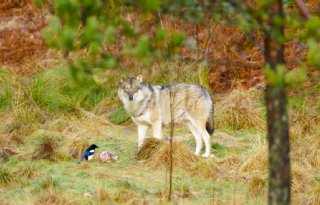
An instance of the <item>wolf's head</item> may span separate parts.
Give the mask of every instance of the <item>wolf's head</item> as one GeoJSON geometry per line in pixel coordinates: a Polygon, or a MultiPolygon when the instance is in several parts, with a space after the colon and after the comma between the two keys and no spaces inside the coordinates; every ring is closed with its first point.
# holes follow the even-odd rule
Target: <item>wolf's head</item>
{"type": "Polygon", "coordinates": [[[143,97],[142,88],[143,90],[142,75],[138,75],[137,77],[129,77],[123,80],[120,80],[119,86],[118,87],[118,91],[120,98],[122,98],[124,100],[130,100],[128,101],[138,100],[143,97]]]}

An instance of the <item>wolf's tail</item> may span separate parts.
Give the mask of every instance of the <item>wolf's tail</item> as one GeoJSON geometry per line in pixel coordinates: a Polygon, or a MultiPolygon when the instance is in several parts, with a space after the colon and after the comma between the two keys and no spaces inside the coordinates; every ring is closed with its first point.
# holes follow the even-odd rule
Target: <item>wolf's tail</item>
{"type": "Polygon", "coordinates": [[[212,104],[212,108],[209,116],[206,122],[206,129],[210,136],[211,135],[214,133],[214,108],[212,104]]]}

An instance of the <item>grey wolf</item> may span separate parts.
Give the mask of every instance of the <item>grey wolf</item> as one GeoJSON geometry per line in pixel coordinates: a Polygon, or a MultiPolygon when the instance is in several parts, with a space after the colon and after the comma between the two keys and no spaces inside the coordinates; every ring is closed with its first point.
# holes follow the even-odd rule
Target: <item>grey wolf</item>
{"type": "Polygon", "coordinates": [[[132,119],[137,124],[138,130],[138,147],[141,146],[145,138],[148,127],[152,126],[153,132],[153,138],[162,139],[162,125],[169,125],[172,121],[171,116],[173,116],[173,122],[176,123],[185,122],[195,138],[196,143],[195,154],[199,156],[204,142],[205,146],[205,153],[201,156],[209,157],[211,148],[210,135],[212,135],[214,131],[214,125],[213,104],[210,92],[200,85],[184,84],[175,84],[162,86],[150,84],[142,81],[142,76],[140,75],[136,77],[130,77],[120,81],[118,88],[118,95],[123,104],[125,109],[132,119]]]}
{"type": "Polygon", "coordinates": [[[90,161],[93,157],[95,153],[95,149],[100,147],[96,146],[98,145],[93,144],[91,145],[83,152],[82,157],[78,163],[78,164],[82,164],[81,163],[83,160],[90,161]]]}

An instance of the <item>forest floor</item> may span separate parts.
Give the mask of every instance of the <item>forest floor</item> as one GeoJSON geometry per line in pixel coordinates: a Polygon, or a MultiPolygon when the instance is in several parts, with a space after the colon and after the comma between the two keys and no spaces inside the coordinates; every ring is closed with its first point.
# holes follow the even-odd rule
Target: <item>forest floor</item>
{"type": "MultiPolygon", "coordinates": [[[[166,158],[151,158],[147,160],[135,160],[137,141],[136,127],[130,120],[118,125],[112,123],[123,119],[127,119],[116,96],[117,91],[115,75],[110,75],[105,86],[92,82],[80,89],[71,79],[66,69],[45,70],[40,74],[29,77],[21,77],[4,70],[0,71],[2,81],[0,128],[0,149],[10,155],[8,162],[4,158],[0,160],[0,204],[103,204],[107,203],[146,204],[167,204],[168,174],[166,158]],[[92,142],[100,147],[93,161],[78,166],[79,154],[92,142]],[[118,156],[119,160],[113,163],[100,163],[98,159],[101,152],[107,150],[118,156]]],[[[216,130],[212,138],[212,157],[208,159],[202,158],[195,158],[192,154],[195,144],[193,137],[184,126],[177,126],[174,139],[187,147],[183,152],[193,160],[179,166],[180,158],[174,161],[173,184],[173,204],[266,204],[268,168],[265,113],[263,91],[253,88],[248,90],[239,89],[223,94],[214,94],[216,130]]],[[[292,153],[292,193],[294,204],[315,204],[319,203],[320,187],[319,173],[320,161],[319,149],[320,144],[319,113],[319,83],[310,84],[301,94],[289,94],[290,137],[292,153]]],[[[165,128],[165,136],[168,137],[169,133],[165,128]]],[[[151,137],[150,129],[147,135],[151,137]]]]}
{"type": "MultiPolygon", "coordinates": [[[[135,126],[109,126],[98,120],[83,116],[72,119],[57,119],[36,130],[27,137],[22,144],[15,146],[13,150],[19,150],[19,154],[12,157],[7,163],[1,165],[0,176],[1,183],[0,192],[1,199],[4,204],[104,204],[109,203],[144,204],[167,204],[166,200],[168,188],[168,170],[164,167],[150,167],[143,161],[134,159],[137,143],[136,130],[135,126]],[[78,158],[72,158],[67,151],[72,149],[72,142],[80,136],[91,143],[95,143],[100,147],[94,160],[77,165],[78,158]],[[51,153],[52,159],[31,160],[31,155],[37,147],[42,138],[51,137],[58,143],[57,153],[51,153]],[[113,163],[100,163],[98,159],[100,151],[109,151],[118,156],[119,160],[113,163]]],[[[236,155],[250,155],[250,150],[254,149],[255,143],[262,143],[263,137],[255,132],[217,129],[213,137],[212,152],[214,156],[209,159],[201,158],[190,167],[174,168],[173,177],[173,198],[174,204],[228,204],[234,202],[238,204],[264,204],[264,198],[266,191],[265,182],[258,182],[258,185],[252,184],[251,177],[246,178],[237,173],[227,176],[226,172],[230,174],[230,170],[226,170],[226,165],[219,167],[218,163],[236,155]],[[215,164],[216,171],[208,171],[207,164],[215,164]]],[[[187,145],[192,151],[194,148],[194,139],[186,129],[181,127],[176,130],[176,139],[187,145]]],[[[229,166],[233,168],[232,159],[229,166]]],[[[168,137],[168,131],[164,134],[168,137]]],[[[244,169],[239,165],[238,169],[244,169]]]]}
{"type": "MultiPolygon", "coordinates": [[[[167,159],[152,158],[148,160],[135,160],[137,145],[136,127],[124,112],[117,96],[117,84],[121,77],[143,72],[147,82],[159,84],[170,83],[173,79],[178,82],[199,83],[199,66],[197,62],[174,61],[158,60],[147,68],[139,62],[131,61],[112,70],[108,70],[81,85],[74,81],[60,52],[47,48],[41,36],[41,30],[46,24],[46,18],[26,1],[18,5],[10,1],[2,3],[0,15],[0,186],[0,204],[187,204],[266,204],[268,169],[268,158],[266,134],[266,117],[263,87],[263,72],[261,68],[263,61],[263,53],[249,38],[236,27],[218,26],[212,28],[200,28],[203,35],[210,29],[218,35],[209,42],[215,52],[213,56],[226,58],[228,62],[249,54],[250,58],[258,68],[241,67],[244,63],[233,65],[221,65],[220,61],[210,63],[209,82],[214,94],[215,116],[216,131],[212,137],[212,157],[208,159],[191,155],[196,143],[192,136],[184,126],[177,126],[174,139],[187,147],[184,151],[192,160],[185,164],[179,165],[179,160],[174,160],[173,179],[173,202],[167,202],[168,184],[167,159]],[[98,144],[97,154],[92,161],[78,165],[79,155],[90,143],[98,144]],[[118,156],[119,160],[113,163],[100,163],[98,159],[101,152],[107,150],[118,156]],[[239,50],[244,41],[249,46],[239,50]]],[[[320,85],[318,72],[310,73],[307,80],[302,85],[288,88],[290,129],[292,184],[292,204],[320,204],[320,149],[320,85]]],[[[286,44],[288,65],[290,69],[296,69],[298,61],[305,61],[306,50],[294,42],[286,44]]],[[[193,25],[187,25],[190,36],[195,35],[193,25]]],[[[165,128],[165,137],[170,134],[165,128]]],[[[257,35],[258,41],[262,37],[257,35]]]]}

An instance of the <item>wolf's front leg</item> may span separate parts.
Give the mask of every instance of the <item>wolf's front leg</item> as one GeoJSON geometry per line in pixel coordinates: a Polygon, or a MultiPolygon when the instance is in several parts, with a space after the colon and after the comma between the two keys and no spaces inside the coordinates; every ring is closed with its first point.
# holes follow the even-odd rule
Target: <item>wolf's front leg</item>
{"type": "Polygon", "coordinates": [[[142,147],[140,146],[142,145],[145,138],[148,127],[147,125],[138,124],[138,147],[142,147]]]}
{"type": "Polygon", "coordinates": [[[153,137],[158,139],[161,140],[162,138],[162,122],[159,120],[152,123],[153,134],[153,137]]]}

